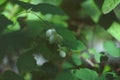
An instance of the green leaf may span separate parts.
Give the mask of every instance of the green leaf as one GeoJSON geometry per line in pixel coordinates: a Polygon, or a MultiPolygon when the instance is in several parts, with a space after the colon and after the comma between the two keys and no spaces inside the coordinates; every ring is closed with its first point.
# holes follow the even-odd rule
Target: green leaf
{"type": "Polygon", "coordinates": [[[63,69],[68,69],[74,67],[72,63],[71,65],[71,63],[66,61],[66,62],[63,63],[62,66],[63,69]]]}
{"type": "Polygon", "coordinates": [[[105,76],[107,75],[103,74],[102,75],[95,79],[96,80],[106,80],[106,77],[105,76]]]}
{"type": "MultiPolygon", "coordinates": [[[[95,48],[91,48],[90,50],[89,48],[89,53],[95,56],[94,57],[94,58],[97,63],[100,63],[100,59],[102,55],[101,53],[97,52],[95,48]]],[[[88,56],[88,53],[87,54],[88,56]]],[[[89,56],[90,58],[90,55],[89,56]]]]}
{"type": "Polygon", "coordinates": [[[3,80],[24,80],[24,78],[17,74],[11,71],[8,71],[4,72],[3,76],[3,80]]]}
{"type": "Polygon", "coordinates": [[[100,59],[102,55],[103,54],[97,53],[96,53],[94,57],[97,63],[100,63],[100,59]]]}
{"type": "Polygon", "coordinates": [[[74,41],[77,43],[74,43],[74,48],[75,46],[77,50],[80,51],[84,50],[86,48],[84,44],[79,40],[74,41]]]}
{"type": "Polygon", "coordinates": [[[59,26],[55,27],[55,28],[59,35],[60,34],[63,38],[63,44],[70,49],[75,50],[76,50],[80,51],[85,49],[85,45],[80,41],[76,39],[76,38],[71,31],[64,27],[60,27],[59,26]]]}
{"type": "Polygon", "coordinates": [[[4,3],[6,0],[0,0],[0,5],[4,3]]]}
{"type": "Polygon", "coordinates": [[[120,24],[116,22],[113,22],[109,29],[107,30],[108,32],[109,33],[116,39],[119,41],[120,41],[120,30],[119,32],[120,28],[120,24]]]}
{"type": "Polygon", "coordinates": [[[80,55],[78,54],[74,54],[70,57],[72,58],[70,58],[65,62],[64,62],[62,66],[65,70],[66,69],[72,68],[76,66],[80,66],[82,63],[82,61],[80,59],[80,55]]]}
{"type": "MultiPolygon", "coordinates": [[[[61,0],[52,0],[54,1],[46,0],[38,0],[40,2],[40,1],[44,3],[48,3],[54,5],[61,5],[59,4],[63,1],[61,0]]],[[[33,0],[33,1],[37,1],[37,0],[33,0]]],[[[37,3],[38,2],[36,2],[36,3],[37,3]]]]}
{"type": "Polygon", "coordinates": [[[24,77],[24,80],[32,80],[32,74],[30,73],[26,73],[24,77]]]}
{"type": "Polygon", "coordinates": [[[40,11],[44,14],[49,13],[53,14],[64,15],[64,12],[59,8],[55,6],[45,3],[40,3],[42,4],[35,5],[32,10],[38,12],[36,11],[40,11]]]}
{"type": "Polygon", "coordinates": [[[83,80],[95,80],[98,76],[98,75],[95,71],[85,68],[82,69],[82,67],[80,70],[76,70],[75,74],[74,75],[80,79],[83,80]]]}
{"type": "Polygon", "coordinates": [[[98,22],[99,19],[101,15],[101,13],[94,1],[95,0],[86,0],[86,1],[82,3],[82,6],[86,13],[92,18],[94,22],[98,22]]]}
{"type": "Polygon", "coordinates": [[[64,39],[63,44],[68,48],[73,50],[80,51],[84,50],[86,48],[84,44],[80,41],[76,40],[72,40],[71,38],[71,40],[67,39],[64,39]]]}
{"type": "Polygon", "coordinates": [[[109,65],[105,65],[104,70],[103,68],[103,73],[108,72],[112,69],[111,68],[109,65]]]}
{"type": "Polygon", "coordinates": [[[64,12],[61,10],[63,9],[61,9],[56,6],[46,3],[40,3],[36,5],[24,2],[20,1],[16,0],[18,1],[14,0],[10,0],[13,1],[15,3],[28,10],[29,9],[30,9],[36,12],[40,12],[44,14],[50,13],[51,14],[56,15],[56,14],[60,15],[64,15],[64,12]]]}
{"type": "Polygon", "coordinates": [[[106,41],[104,44],[104,48],[107,53],[114,57],[120,57],[120,48],[117,48],[117,47],[113,41],[106,41]]]}
{"type": "Polygon", "coordinates": [[[3,50],[1,51],[5,50],[9,51],[8,50],[18,49],[22,49],[25,48],[23,49],[30,47],[30,43],[32,39],[28,37],[24,31],[16,31],[6,34],[0,36],[0,42],[1,46],[0,44],[0,50],[3,50]]]}
{"type": "Polygon", "coordinates": [[[77,80],[77,78],[69,72],[62,72],[60,73],[59,73],[55,79],[56,80],[77,80]]]}
{"type": "Polygon", "coordinates": [[[80,55],[78,54],[74,54],[71,56],[71,60],[73,61],[71,61],[74,65],[79,66],[82,64],[81,60],[80,59],[80,55]]]}
{"type": "Polygon", "coordinates": [[[17,61],[17,66],[20,71],[32,71],[36,69],[37,69],[36,59],[35,61],[34,56],[31,56],[33,55],[26,53],[28,54],[24,54],[19,57],[17,61]]]}
{"type": "Polygon", "coordinates": [[[42,64],[44,65],[40,68],[41,72],[42,73],[50,76],[51,75],[55,75],[58,71],[58,69],[53,63],[49,62],[44,63],[46,64],[42,64]]]}
{"type": "Polygon", "coordinates": [[[28,20],[27,23],[28,29],[26,30],[28,35],[29,36],[33,38],[34,38],[40,35],[43,29],[43,27],[46,27],[43,23],[38,20],[28,20]]]}
{"type": "Polygon", "coordinates": [[[120,0],[104,0],[104,2],[102,6],[102,11],[105,15],[106,14],[112,11],[120,2],[120,0]]]}
{"type": "Polygon", "coordinates": [[[93,34],[94,36],[93,28],[91,27],[87,27],[82,30],[82,35],[85,35],[83,37],[85,38],[86,42],[84,43],[89,42],[92,40],[93,40],[93,34]]]}
{"type": "Polygon", "coordinates": [[[76,39],[74,35],[71,31],[66,28],[61,26],[56,26],[55,24],[55,28],[57,32],[58,33],[65,39],[72,40],[76,40],[76,39]]]}
{"type": "Polygon", "coordinates": [[[49,44],[49,42],[44,38],[38,38],[37,40],[36,47],[33,48],[36,50],[33,50],[37,53],[38,53],[42,54],[45,59],[46,57],[46,59],[51,61],[58,60],[61,58],[58,53],[60,53],[56,50],[58,50],[58,45],[54,44],[49,44]]]}
{"type": "Polygon", "coordinates": [[[30,80],[39,80],[37,79],[42,80],[43,80],[44,77],[44,80],[53,80],[54,77],[55,79],[55,77],[58,73],[59,72],[57,66],[56,68],[56,64],[55,66],[54,64],[50,62],[47,62],[40,67],[39,68],[38,70],[32,71],[32,79],[30,80]]]}

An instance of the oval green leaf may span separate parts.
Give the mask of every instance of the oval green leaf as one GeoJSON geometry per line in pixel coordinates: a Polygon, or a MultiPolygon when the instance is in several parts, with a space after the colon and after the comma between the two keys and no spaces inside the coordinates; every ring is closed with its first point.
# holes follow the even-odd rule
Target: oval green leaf
{"type": "Polygon", "coordinates": [[[17,61],[17,66],[20,71],[32,71],[36,69],[37,67],[36,60],[33,58],[35,57],[29,54],[24,54],[20,56],[17,61]]]}
{"type": "Polygon", "coordinates": [[[105,15],[106,14],[112,11],[120,2],[120,0],[104,0],[104,2],[102,6],[102,11],[105,15]]]}
{"type": "Polygon", "coordinates": [[[75,72],[75,76],[79,78],[81,80],[95,80],[98,76],[98,75],[95,71],[85,68],[78,70],[75,72]]]}

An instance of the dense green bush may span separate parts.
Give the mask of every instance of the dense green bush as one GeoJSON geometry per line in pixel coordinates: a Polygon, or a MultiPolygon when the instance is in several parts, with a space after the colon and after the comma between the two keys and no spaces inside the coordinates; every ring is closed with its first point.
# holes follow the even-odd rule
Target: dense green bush
{"type": "Polygon", "coordinates": [[[120,34],[120,0],[0,0],[0,80],[120,80],[120,34]]]}

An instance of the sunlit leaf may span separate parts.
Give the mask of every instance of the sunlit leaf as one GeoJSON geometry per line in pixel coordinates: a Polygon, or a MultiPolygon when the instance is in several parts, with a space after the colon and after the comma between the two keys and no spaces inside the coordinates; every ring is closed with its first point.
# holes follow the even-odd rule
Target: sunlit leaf
{"type": "Polygon", "coordinates": [[[120,24],[116,22],[113,22],[109,29],[107,30],[108,32],[109,33],[116,39],[119,41],[120,41],[120,30],[119,32],[120,28],[120,24]]]}
{"type": "Polygon", "coordinates": [[[96,62],[100,63],[100,57],[103,55],[99,53],[96,53],[94,57],[96,61],[96,62]]]}
{"type": "Polygon", "coordinates": [[[106,41],[104,44],[104,48],[107,53],[114,57],[120,57],[120,49],[118,48],[117,47],[113,41],[106,41]]]}
{"type": "Polygon", "coordinates": [[[26,75],[24,77],[25,80],[31,80],[32,76],[32,74],[30,73],[26,73],[26,75]]]}
{"type": "Polygon", "coordinates": [[[0,0],[0,5],[4,3],[6,0],[0,0]]]}
{"type": "Polygon", "coordinates": [[[110,71],[111,69],[109,65],[106,65],[104,68],[103,73],[110,71]]]}
{"type": "Polygon", "coordinates": [[[101,13],[94,1],[95,0],[86,0],[86,1],[82,3],[82,6],[86,13],[92,18],[94,22],[98,22],[99,19],[101,15],[101,13]]]}
{"type": "Polygon", "coordinates": [[[105,15],[106,14],[112,11],[120,2],[120,0],[104,0],[104,2],[102,6],[102,11],[105,15]]]}

